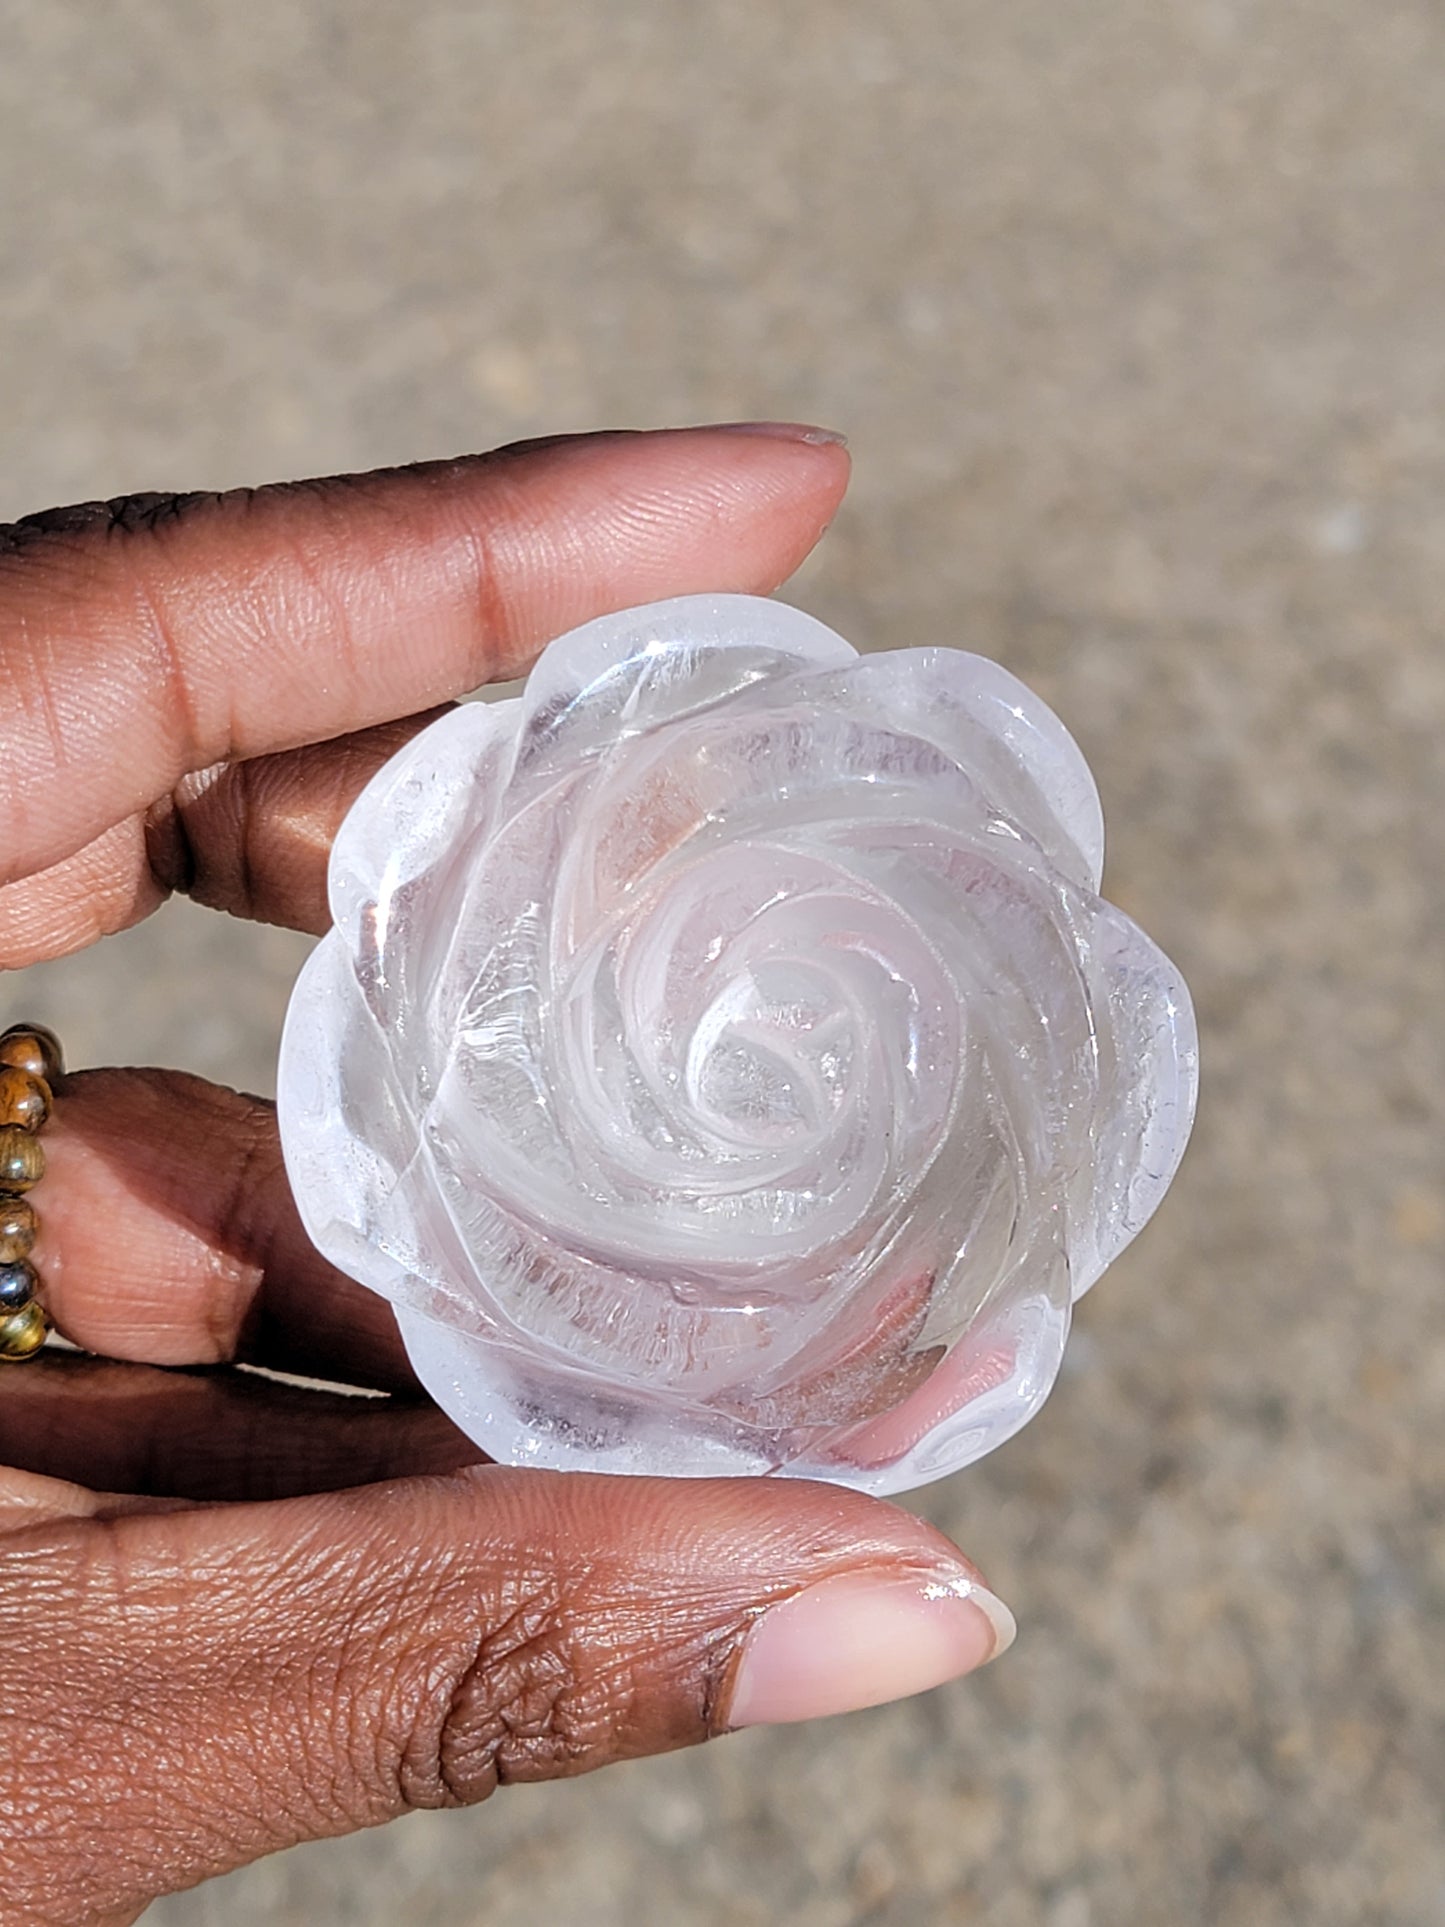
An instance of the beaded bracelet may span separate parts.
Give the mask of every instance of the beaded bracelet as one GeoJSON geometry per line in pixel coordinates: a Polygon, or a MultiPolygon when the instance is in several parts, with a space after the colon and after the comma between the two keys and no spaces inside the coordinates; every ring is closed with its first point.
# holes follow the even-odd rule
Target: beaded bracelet
{"type": "Polygon", "coordinates": [[[16,1024],[0,1035],[0,1362],[21,1361],[35,1356],[44,1344],[50,1326],[37,1297],[40,1279],[29,1258],[38,1230],[38,1217],[25,1195],[44,1175],[45,1156],[38,1137],[52,1109],[52,1085],[63,1069],[61,1048],[54,1034],[39,1024],[16,1024]]]}

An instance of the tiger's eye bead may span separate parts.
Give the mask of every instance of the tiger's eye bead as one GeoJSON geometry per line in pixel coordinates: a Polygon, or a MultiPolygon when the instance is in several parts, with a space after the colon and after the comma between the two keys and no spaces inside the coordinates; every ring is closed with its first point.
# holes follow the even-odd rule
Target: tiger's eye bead
{"type": "Polygon", "coordinates": [[[43,1026],[30,1024],[14,1025],[0,1036],[0,1064],[25,1071],[50,1083],[63,1072],[63,1056],[60,1044],[53,1032],[43,1026]]]}
{"type": "Polygon", "coordinates": [[[40,1077],[19,1067],[0,1067],[0,1125],[15,1125],[32,1132],[38,1130],[47,1120],[51,1107],[51,1094],[48,1084],[40,1077]]]}
{"type": "Polygon", "coordinates": [[[0,1195],[0,1264],[8,1265],[26,1257],[34,1245],[38,1227],[34,1209],[28,1202],[18,1197],[0,1195]]]}
{"type": "Polygon", "coordinates": [[[39,1305],[33,1301],[22,1309],[0,1320],[0,1361],[28,1358],[44,1344],[48,1329],[47,1320],[39,1305]]]}
{"type": "Polygon", "coordinates": [[[0,1314],[6,1314],[20,1309],[35,1297],[38,1277],[33,1267],[23,1260],[0,1266],[0,1314]]]}
{"type": "Polygon", "coordinates": [[[21,1127],[10,1125],[0,1128],[0,1191],[18,1192],[28,1190],[42,1177],[45,1169],[45,1155],[39,1140],[21,1127]]]}

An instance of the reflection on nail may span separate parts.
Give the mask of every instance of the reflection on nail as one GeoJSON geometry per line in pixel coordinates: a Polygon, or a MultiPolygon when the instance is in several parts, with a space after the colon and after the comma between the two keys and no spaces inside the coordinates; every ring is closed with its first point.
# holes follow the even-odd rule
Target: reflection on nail
{"type": "Polygon", "coordinates": [[[840,432],[810,424],[776,421],[751,421],[723,423],[710,425],[715,432],[757,436],[824,446],[847,446],[847,437],[840,432]]]}
{"type": "Polygon", "coordinates": [[[1006,1650],[1016,1634],[1014,1617],[1000,1599],[962,1572],[910,1573],[877,1570],[829,1577],[765,1611],[746,1636],[726,1710],[726,1725],[734,1727],[802,1720],[854,1710],[911,1695],[970,1672],[1006,1650]]]}

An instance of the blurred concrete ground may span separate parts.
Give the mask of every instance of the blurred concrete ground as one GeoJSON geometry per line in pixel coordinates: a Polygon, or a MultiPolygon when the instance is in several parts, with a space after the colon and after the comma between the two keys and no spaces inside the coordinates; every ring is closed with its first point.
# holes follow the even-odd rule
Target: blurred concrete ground
{"type": "MultiPolygon", "coordinates": [[[[1445,1199],[1441,741],[1445,741],[1445,16],[1431,0],[1020,0],[416,1],[114,0],[103,9],[0,0],[0,514],[130,488],[222,485],[432,455],[560,427],[784,413],[846,428],[858,461],[852,500],[795,595],[858,640],[964,643],[999,656],[1054,701],[1095,763],[1111,825],[1109,887],[1186,968],[1204,1020],[1205,1097],[1193,1152],[1159,1221],[1085,1305],[1062,1386],[1026,1436],[922,1501],[982,1562],[1021,1615],[1016,1652],[977,1682],[812,1731],[781,1731],[296,1853],[155,1909],[157,1923],[671,1923],[1032,1927],[1436,1923],[1445,1918],[1445,1674],[1441,1668],[1445,1199]]],[[[154,1059],[265,1087],[298,941],[170,908],[143,931],[6,987],[6,1005],[51,1015],[81,1061],[154,1059]]]]}

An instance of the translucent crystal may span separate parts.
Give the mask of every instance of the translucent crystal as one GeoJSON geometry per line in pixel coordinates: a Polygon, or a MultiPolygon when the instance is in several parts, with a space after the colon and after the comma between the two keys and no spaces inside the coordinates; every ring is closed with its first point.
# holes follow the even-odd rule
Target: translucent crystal
{"type": "Polygon", "coordinates": [[[1060,1365],[1072,1304],[1152,1214],[1181,1157],[1192,1119],[1196,1060],[1192,1007],[1179,974],[1135,925],[1099,897],[1103,823],[1088,766],[1053,713],[997,664],[948,648],[862,656],[811,617],[769,599],[688,597],[600,619],[550,645],[517,701],[461,707],[419,734],[367,787],[343,825],[330,864],[333,928],[300,975],[283,1037],[279,1112],[289,1173],[310,1236],[335,1264],[391,1300],[420,1379],[486,1452],[511,1463],[672,1474],[786,1473],[894,1492],[953,1471],[1004,1440],[1040,1406],[1060,1365]]]}

